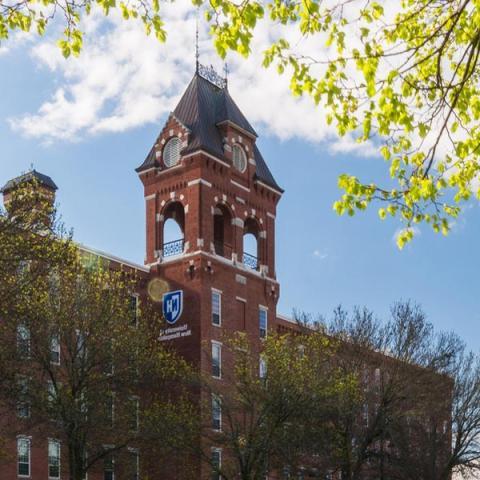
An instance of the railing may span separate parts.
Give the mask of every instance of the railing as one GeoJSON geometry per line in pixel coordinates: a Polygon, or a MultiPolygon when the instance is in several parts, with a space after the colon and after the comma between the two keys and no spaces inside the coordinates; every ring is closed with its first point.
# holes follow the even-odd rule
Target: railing
{"type": "Polygon", "coordinates": [[[250,269],[257,270],[258,268],[258,261],[257,257],[254,256],[246,253],[243,253],[243,264],[247,267],[252,268],[250,269]]]}
{"type": "Polygon", "coordinates": [[[176,255],[180,255],[183,253],[184,247],[184,239],[178,239],[180,240],[176,240],[169,242],[163,244],[163,257],[168,257],[176,255]]]}

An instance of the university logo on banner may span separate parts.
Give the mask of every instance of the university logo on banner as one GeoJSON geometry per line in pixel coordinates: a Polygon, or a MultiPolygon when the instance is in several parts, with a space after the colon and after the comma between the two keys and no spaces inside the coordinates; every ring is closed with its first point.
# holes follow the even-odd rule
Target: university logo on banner
{"type": "Polygon", "coordinates": [[[175,324],[180,317],[182,313],[183,309],[183,293],[182,289],[177,291],[170,292],[163,294],[163,314],[168,324],[175,324]]]}

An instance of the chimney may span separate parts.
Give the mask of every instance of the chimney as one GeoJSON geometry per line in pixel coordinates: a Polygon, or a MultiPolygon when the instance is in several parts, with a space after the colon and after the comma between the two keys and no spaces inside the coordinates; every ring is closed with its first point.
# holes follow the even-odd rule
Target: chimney
{"type": "Polygon", "coordinates": [[[50,224],[51,217],[54,210],[55,198],[55,193],[58,188],[51,178],[32,169],[28,172],[7,182],[0,191],[3,195],[3,200],[6,211],[12,215],[17,215],[12,211],[22,212],[26,214],[26,221],[30,223],[42,223],[43,225],[50,224]],[[24,188],[25,195],[21,195],[24,188]],[[31,189],[27,188],[31,185],[31,189]]]}

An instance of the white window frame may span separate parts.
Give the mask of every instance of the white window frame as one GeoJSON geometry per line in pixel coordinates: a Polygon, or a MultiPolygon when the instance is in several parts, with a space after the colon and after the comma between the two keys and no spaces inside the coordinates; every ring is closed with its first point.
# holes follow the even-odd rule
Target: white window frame
{"type": "Polygon", "coordinates": [[[262,355],[260,355],[259,362],[259,378],[263,380],[266,378],[267,374],[267,363],[264,356],[262,355]]]}
{"type": "Polygon", "coordinates": [[[219,327],[222,325],[222,291],[212,288],[211,300],[212,312],[212,325],[219,327]],[[214,297],[218,295],[218,312],[214,312],[214,297]],[[214,315],[218,313],[218,323],[214,323],[214,315]]]}
{"type": "Polygon", "coordinates": [[[264,305],[259,305],[259,310],[258,317],[259,325],[258,323],[259,329],[259,336],[262,340],[263,339],[267,338],[268,334],[268,307],[262,306],[264,305]],[[265,315],[265,325],[264,334],[262,333],[263,331],[261,323],[262,313],[266,314],[265,315]]]}
{"type": "Polygon", "coordinates": [[[49,439],[48,442],[48,449],[47,453],[48,457],[48,479],[51,480],[59,480],[61,477],[61,444],[59,440],[53,439],[49,439]],[[58,447],[58,476],[51,476],[50,473],[50,465],[51,467],[50,458],[51,458],[50,453],[50,446],[55,443],[58,447]]]}
{"type": "Polygon", "coordinates": [[[136,472],[136,480],[139,480],[140,478],[140,454],[138,449],[129,447],[128,450],[129,454],[134,455],[135,455],[136,462],[135,466],[136,472]]]}
{"type": "Polygon", "coordinates": [[[223,343],[212,340],[211,344],[212,366],[212,377],[217,379],[221,379],[222,377],[222,344],[223,343]],[[214,375],[213,371],[214,361],[214,349],[218,349],[218,359],[219,375],[214,375]]]}
{"type": "MultiPolygon", "coordinates": [[[[31,414],[31,406],[29,400],[23,401],[19,398],[17,398],[16,407],[17,413],[17,417],[22,419],[26,419],[30,418],[31,414]],[[29,409],[27,415],[20,415],[19,411],[23,408],[29,409]]],[[[24,375],[18,375],[16,380],[20,390],[23,391],[18,393],[27,393],[28,395],[30,378],[24,375]]]]}
{"type": "Polygon", "coordinates": [[[240,144],[236,143],[232,146],[232,163],[234,167],[238,172],[243,173],[247,170],[248,161],[246,153],[244,149],[240,144]],[[236,159],[235,152],[237,148],[240,153],[241,160],[242,164],[241,166],[237,164],[236,159]]]}
{"type": "MultiPolygon", "coordinates": [[[[213,463],[213,457],[214,453],[218,454],[218,470],[221,470],[222,466],[222,449],[217,447],[213,447],[211,448],[212,460],[213,463]]],[[[221,475],[219,474],[218,478],[221,480],[221,475]]],[[[213,470],[213,466],[212,469],[212,473],[216,473],[213,470]]]]}
{"type": "Polygon", "coordinates": [[[134,326],[137,328],[138,327],[139,319],[139,294],[135,293],[132,293],[131,295],[131,299],[135,298],[135,322],[134,326]]]}
{"type": "Polygon", "coordinates": [[[83,359],[86,359],[88,354],[87,350],[86,341],[87,337],[86,333],[81,331],[82,330],[77,329],[76,332],[76,344],[77,356],[83,359]]]}
{"type": "MultiPolygon", "coordinates": [[[[16,465],[17,476],[20,478],[30,478],[31,476],[31,437],[22,436],[18,436],[17,439],[17,467],[16,465]],[[19,455],[19,442],[20,442],[25,440],[28,444],[28,474],[20,474],[19,471],[20,462],[19,455]]],[[[26,462],[22,462],[23,465],[26,462]]]]}
{"type": "Polygon", "coordinates": [[[54,334],[51,336],[50,343],[50,360],[53,365],[55,365],[59,366],[61,363],[61,351],[60,338],[59,334],[54,334]],[[58,360],[54,361],[52,357],[52,353],[58,355],[58,360]]]}
{"type": "Polygon", "coordinates": [[[212,393],[212,429],[215,431],[221,432],[222,430],[222,401],[221,396],[218,395],[214,393],[212,393]],[[215,414],[216,410],[218,413],[218,429],[214,424],[214,422],[216,418],[215,414]]]}
{"type": "Polygon", "coordinates": [[[26,352],[22,352],[22,358],[30,358],[31,352],[31,332],[29,327],[23,323],[18,323],[16,330],[17,351],[20,351],[20,347],[27,345],[26,352]]]}
{"type": "MultiPolygon", "coordinates": [[[[109,452],[104,458],[103,473],[103,480],[105,480],[105,472],[106,474],[105,467],[105,460],[109,457],[111,458],[112,464],[112,480],[115,480],[116,475],[115,474],[115,458],[113,454],[114,453],[109,452]]],[[[106,446],[104,447],[112,450],[114,447],[110,445],[106,446]]]]}
{"type": "Polygon", "coordinates": [[[130,396],[129,399],[132,403],[134,403],[133,407],[135,415],[135,427],[133,430],[134,432],[138,432],[140,427],[140,397],[135,395],[134,396],[130,396]]]}

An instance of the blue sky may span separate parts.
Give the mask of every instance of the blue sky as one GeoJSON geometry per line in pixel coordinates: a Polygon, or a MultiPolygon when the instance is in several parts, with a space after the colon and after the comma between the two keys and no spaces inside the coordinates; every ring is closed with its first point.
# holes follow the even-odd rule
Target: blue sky
{"type": "MultiPolygon", "coordinates": [[[[259,146],[278,182],[285,190],[277,214],[277,275],[281,285],[280,313],[290,314],[293,308],[327,315],[340,303],[347,307],[366,305],[382,317],[386,316],[390,303],[401,298],[420,302],[438,329],[454,329],[476,350],[480,333],[480,301],[478,282],[480,224],[478,204],[472,204],[459,220],[448,238],[438,236],[423,228],[414,242],[401,252],[397,250],[393,238],[399,224],[391,220],[380,222],[375,209],[352,218],[335,216],[331,205],[339,194],[335,180],[341,172],[355,173],[364,179],[381,180],[386,175],[385,163],[377,157],[340,143],[326,131],[321,111],[304,102],[299,107],[285,96],[277,99],[267,86],[281,84],[279,79],[253,65],[244,68],[238,59],[232,66],[231,93],[259,132],[259,146]],[[249,78],[256,78],[246,92],[244,87],[249,78]]],[[[159,45],[149,46],[155,54],[155,71],[168,83],[132,82],[138,71],[129,72],[131,57],[119,58],[123,70],[106,72],[93,91],[86,91],[88,62],[101,60],[98,51],[87,49],[85,58],[62,63],[61,58],[52,62],[48,43],[28,40],[0,53],[0,89],[3,93],[0,105],[0,184],[35,165],[36,169],[51,176],[59,187],[58,201],[65,224],[73,228],[78,241],[143,264],[144,252],[144,203],[141,184],[134,170],[144,159],[163,123],[193,73],[193,62],[169,58],[159,45]],[[95,105],[79,119],[76,115],[85,103],[95,100],[95,95],[102,98],[101,106],[95,105]],[[136,90],[147,106],[144,116],[130,110],[137,101],[136,90]],[[106,94],[105,85],[124,77],[116,94],[106,94]],[[63,91],[67,109],[53,99],[59,91],[63,91]],[[68,116],[56,118],[58,111],[67,112],[68,116]],[[155,95],[145,96],[149,88],[155,89],[155,95]],[[91,129],[94,124],[107,125],[101,129],[91,129]]],[[[151,60],[144,55],[141,68],[151,60]]]]}

